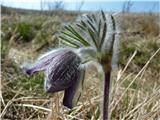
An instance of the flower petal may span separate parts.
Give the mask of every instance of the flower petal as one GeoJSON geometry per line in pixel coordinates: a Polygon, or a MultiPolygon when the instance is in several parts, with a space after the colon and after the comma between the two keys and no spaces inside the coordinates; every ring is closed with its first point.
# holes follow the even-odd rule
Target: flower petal
{"type": "Polygon", "coordinates": [[[55,92],[67,89],[68,88],[69,88],[78,77],[79,72],[78,68],[80,63],[80,58],[74,52],[70,51],[62,51],[64,52],[54,58],[52,62],[48,65],[48,67],[46,71],[46,76],[45,81],[44,88],[46,92],[55,92]]]}
{"type": "Polygon", "coordinates": [[[29,75],[31,75],[35,73],[35,72],[42,71],[46,70],[48,66],[53,60],[54,58],[60,55],[65,51],[67,50],[65,49],[61,49],[57,50],[54,50],[46,53],[39,57],[35,63],[31,64],[25,64],[21,66],[21,67],[24,72],[25,73],[29,75]]]}
{"type": "Polygon", "coordinates": [[[63,101],[63,105],[69,108],[73,108],[75,104],[77,104],[78,101],[81,95],[82,89],[83,89],[83,85],[85,74],[85,70],[83,69],[80,70],[80,75],[78,79],[74,80],[74,84],[73,82],[72,86],[65,90],[63,101]]]}

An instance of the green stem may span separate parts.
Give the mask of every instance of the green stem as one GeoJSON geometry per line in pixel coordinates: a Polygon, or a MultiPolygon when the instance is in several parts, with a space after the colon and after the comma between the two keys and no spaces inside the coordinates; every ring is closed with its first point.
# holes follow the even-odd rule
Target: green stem
{"type": "Polygon", "coordinates": [[[104,89],[103,94],[104,92],[103,99],[103,120],[108,120],[108,113],[109,99],[109,95],[110,81],[110,71],[106,71],[108,72],[105,72],[104,87],[104,89]]]}

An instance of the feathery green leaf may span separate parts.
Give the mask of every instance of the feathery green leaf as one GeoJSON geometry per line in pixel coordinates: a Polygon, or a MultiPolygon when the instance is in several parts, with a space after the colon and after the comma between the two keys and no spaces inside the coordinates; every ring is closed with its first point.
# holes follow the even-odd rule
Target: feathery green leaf
{"type": "Polygon", "coordinates": [[[65,41],[69,44],[71,44],[71,45],[76,47],[77,48],[81,47],[70,40],[62,36],[58,36],[63,40],[61,41],[65,41]]]}

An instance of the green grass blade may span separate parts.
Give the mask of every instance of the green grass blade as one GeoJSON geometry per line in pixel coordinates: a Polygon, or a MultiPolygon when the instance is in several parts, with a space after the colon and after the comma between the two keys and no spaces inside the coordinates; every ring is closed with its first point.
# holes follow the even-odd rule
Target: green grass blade
{"type": "Polygon", "coordinates": [[[83,42],[80,42],[80,39],[75,36],[72,35],[74,34],[70,34],[66,32],[64,32],[62,31],[61,33],[71,38],[80,44],[85,45],[81,43],[83,42]]]}
{"type": "Polygon", "coordinates": [[[104,11],[101,11],[102,17],[104,21],[106,21],[106,17],[104,11]]]}
{"type": "Polygon", "coordinates": [[[87,17],[92,23],[93,21],[93,20],[88,14],[87,17]]]}
{"type": "Polygon", "coordinates": [[[85,27],[87,27],[86,23],[85,22],[81,20],[80,24],[85,27]]]}
{"type": "Polygon", "coordinates": [[[70,25],[68,26],[63,27],[70,32],[72,34],[79,39],[79,42],[85,46],[90,46],[90,45],[79,33],[78,35],[78,31],[77,33],[75,29],[74,31],[74,28],[70,25]]]}
{"type": "Polygon", "coordinates": [[[62,39],[62,40],[67,42],[67,43],[72,45],[76,47],[77,48],[81,47],[80,46],[68,39],[62,36],[60,36],[58,37],[62,39]]]}
{"type": "Polygon", "coordinates": [[[88,19],[87,21],[88,25],[96,32],[94,33],[97,33],[96,26],[93,26],[93,22],[92,24],[88,19]]]}
{"type": "Polygon", "coordinates": [[[84,30],[86,30],[86,28],[80,24],[77,23],[76,25],[81,29],[84,30]]]}
{"type": "Polygon", "coordinates": [[[89,34],[92,39],[93,43],[94,43],[96,48],[98,49],[98,45],[96,41],[94,32],[90,29],[88,29],[89,34]]]}
{"type": "Polygon", "coordinates": [[[101,28],[101,20],[99,20],[98,29],[98,36],[100,36],[101,28]]]}
{"type": "Polygon", "coordinates": [[[73,34],[74,34],[80,39],[80,43],[81,42],[86,46],[90,46],[90,42],[89,44],[88,41],[83,38],[71,25],[67,26],[70,27],[71,31],[72,29],[73,34]]]}
{"type": "Polygon", "coordinates": [[[107,26],[106,21],[104,24],[102,37],[100,43],[100,48],[101,48],[104,42],[106,36],[107,26]]]}

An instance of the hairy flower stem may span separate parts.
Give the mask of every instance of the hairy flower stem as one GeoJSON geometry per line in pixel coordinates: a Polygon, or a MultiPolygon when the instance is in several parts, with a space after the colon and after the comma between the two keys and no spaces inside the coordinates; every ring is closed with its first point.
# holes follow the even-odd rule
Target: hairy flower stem
{"type": "Polygon", "coordinates": [[[104,58],[104,59],[101,60],[101,62],[104,72],[104,80],[103,95],[103,107],[102,112],[103,120],[108,120],[109,118],[108,114],[109,110],[108,112],[109,106],[108,108],[109,104],[109,96],[110,82],[111,68],[111,57],[109,54],[109,56],[104,58]]]}
{"type": "Polygon", "coordinates": [[[106,71],[108,72],[105,72],[104,85],[103,98],[103,120],[108,120],[108,113],[109,99],[109,95],[110,81],[110,71],[106,71]]]}

